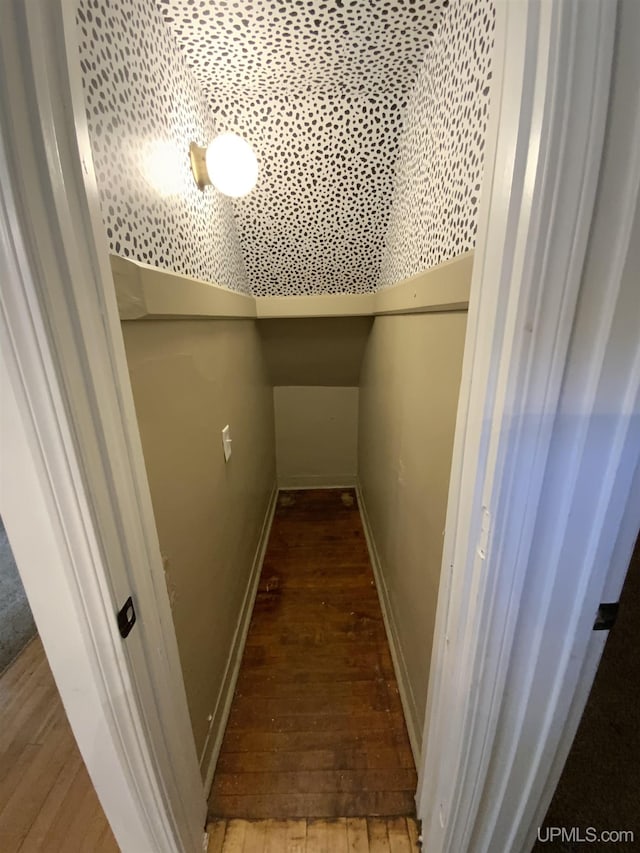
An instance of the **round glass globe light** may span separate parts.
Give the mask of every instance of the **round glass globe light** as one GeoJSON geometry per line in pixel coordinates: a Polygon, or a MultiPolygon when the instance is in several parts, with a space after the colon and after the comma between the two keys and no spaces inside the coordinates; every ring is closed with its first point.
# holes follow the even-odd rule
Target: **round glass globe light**
{"type": "Polygon", "coordinates": [[[206,153],[206,163],[208,174],[212,184],[222,193],[233,198],[241,197],[249,193],[255,186],[258,175],[258,164],[256,156],[248,142],[236,134],[229,132],[220,135],[214,139],[208,147],[206,153]]]}

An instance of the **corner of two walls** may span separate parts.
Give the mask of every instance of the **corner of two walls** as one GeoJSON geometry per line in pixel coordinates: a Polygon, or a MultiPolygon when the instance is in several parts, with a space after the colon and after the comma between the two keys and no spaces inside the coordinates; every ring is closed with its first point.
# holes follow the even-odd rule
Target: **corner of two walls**
{"type": "MultiPolygon", "coordinates": [[[[204,775],[209,775],[217,749],[216,736],[222,731],[259,569],[261,553],[275,499],[274,427],[272,389],[265,371],[256,320],[143,320],[122,323],[133,392],[175,626],[191,720],[204,775]],[[232,429],[233,451],[229,464],[224,462],[220,430],[228,423],[232,429]]],[[[89,0],[79,0],[77,29],[90,138],[108,244],[111,253],[246,293],[249,287],[229,200],[214,192],[200,193],[192,179],[188,154],[190,140],[206,145],[215,131],[204,99],[154,2],[121,0],[113,6],[89,0]]]]}
{"type": "MultiPolygon", "coordinates": [[[[466,311],[376,317],[364,355],[360,387],[358,456],[359,498],[394,658],[415,757],[420,756],[438,592],[452,453],[466,329],[466,311]]],[[[380,288],[390,287],[474,249],[488,111],[495,12],[493,0],[451,0],[407,103],[385,250],[381,266],[380,288]]]]}
{"type": "Polygon", "coordinates": [[[357,448],[360,368],[367,338],[372,322],[370,317],[307,318],[262,320],[259,324],[268,372],[273,385],[278,483],[281,488],[337,487],[355,485],[357,476],[357,448]]]}

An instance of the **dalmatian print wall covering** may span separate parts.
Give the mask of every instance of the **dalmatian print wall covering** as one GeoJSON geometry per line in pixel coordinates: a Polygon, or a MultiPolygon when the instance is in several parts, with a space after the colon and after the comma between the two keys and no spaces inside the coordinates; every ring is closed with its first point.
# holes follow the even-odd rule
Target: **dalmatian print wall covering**
{"type": "Polygon", "coordinates": [[[158,0],[164,16],[208,99],[216,124],[245,136],[256,151],[262,171],[254,192],[234,204],[241,241],[253,292],[257,295],[303,294],[370,291],[376,288],[390,207],[402,107],[447,4],[447,0],[428,0],[422,3],[304,0],[235,2],[231,0],[158,0]]]}
{"type": "Polygon", "coordinates": [[[444,262],[474,247],[482,176],[491,80],[491,60],[495,22],[494,0],[452,0],[425,58],[405,112],[398,160],[395,167],[394,194],[380,276],[380,286],[388,286],[444,262]]]}
{"type": "Polygon", "coordinates": [[[246,293],[250,290],[230,199],[214,192],[200,193],[194,182],[189,165],[189,144],[192,139],[203,145],[214,136],[215,126],[202,93],[153,0],[79,0],[76,17],[78,39],[91,146],[109,249],[113,253],[246,293]]]}
{"type": "Polygon", "coordinates": [[[486,79],[493,24],[491,0],[434,0],[400,3],[389,0],[293,0],[289,2],[222,0],[119,0],[79,0],[78,22],[90,129],[110,249],[121,254],[260,295],[362,292],[399,280],[460,252],[474,242],[477,194],[469,190],[479,181],[487,94],[472,98],[474,81],[486,79]],[[261,163],[258,185],[248,197],[231,202],[209,187],[202,195],[191,182],[186,155],[190,138],[204,144],[224,129],[238,132],[250,141],[261,163]],[[172,149],[179,179],[172,192],[153,190],[141,166],[141,150],[155,139],[172,149]],[[441,212],[457,206],[450,221],[439,221],[441,212]],[[423,122],[435,122],[427,138],[423,122]],[[435,146],[434,132],[445,150],[435,146]],[[434,109],[433,88],[440,100],[434,109]]]}

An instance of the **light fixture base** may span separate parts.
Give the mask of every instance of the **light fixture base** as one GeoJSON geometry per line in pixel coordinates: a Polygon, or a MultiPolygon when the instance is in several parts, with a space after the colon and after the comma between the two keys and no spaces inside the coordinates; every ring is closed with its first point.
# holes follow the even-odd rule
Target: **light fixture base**
{"type": "Polygon", "coordinates": [[[191,167],[194,178],[199,189],[203,191],[206,186],[211,184],[206,165],[206,148],[198,146],[196,142],[191,142],[189,150],[191,167]]]}

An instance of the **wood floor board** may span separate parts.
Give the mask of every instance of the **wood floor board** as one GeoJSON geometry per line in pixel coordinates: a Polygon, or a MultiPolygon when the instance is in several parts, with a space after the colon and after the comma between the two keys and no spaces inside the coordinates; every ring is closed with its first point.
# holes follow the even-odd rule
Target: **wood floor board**
{"type": "Polygon", "coordinates": [[[232,819],[227,822],[223,848],[224,853],[243,853],[247,827],[249,823],[245,820],[237,819],[232,819]]]}
{"type": "MultiPolygon", "coordinates": [[[[394,748],[372,746],[365,750],[356,747],[337,749],[291,751],[252,752],[250,761],[254,772],[263,772],[270,771],[274,773],[299,770],[356,770],[361,769],[380,770],[390,768],[409,769],[413,771],[413,761],[401,754],[394,748]]],[[[247,761],[244,753],[225,752],[220,753],[217,769],[220,774],[245,772],[247,761]]]]}
{"type": "Polygon", "coordinates": [[[320,685],[326,683],[347,682],[351,683],[368,679],[372,676],[388,679],[393,677],[393,671],[390,663],[382,662],[375,657],[371,660],[359,660],[355,662],[335,661],[340,664],[341,668],[338,672],[330,660],[321,666],[317,665],[312,673],[305,665],[304,661],[300,661],[295,664],[282,661],[276,665],[264,664],[247,664],[245,677],[249,678],[253,675],[257,679],[263,679],[268,675],[276,683],[307,685],[320,685]]]}
{"type": "Polygon", "coordinates": [[[238,680],[235,696],[237,698],[244,696],[252,699],[259,695],[262,702],[271,700],[290,703],[290,707],[299,707],[303,703],[320,698],[330,701],[339,702],[347,700],[361,700],[365,702],[381,696],[395,696],[399,699],[399,694],[394,683],[380,677],[371,676],[367,678],[349,682],[339,681],[310,683],[303,692],[295,682],[276,682],[269,678],[238,680]]]}
{"type": "Polygon", "coordinates": [[[367,823],[365,818],[347,818],[347,833],[349,849],[352,853],[368,853],[369,849],[368,838],[367,823]]]}
{"type": "Polygon", "coordinates": [[[15,850],[20,853],[90,851],[94,853],[114,853],[118,849],[107,823],[72,734],[40,641],[37,637],[0,677],[0,850],[5,853],[15,850]]]}
{"type": "Polygon", "coordinates": [[[287,853],[305,853],[306,849],[307,831],[307,824],[306,820],[296,820],[286,819],[286,825],[287,829],[286,834],[286,849],[287,853]]]}
{"type": "Polygon", "coordinates": [[[265,834],[264,853],[282,853],[286,851],[287,843],[287,835],[288,829],[286,820],[282,820],[268,819],[265,823],[265,834]]]}
{"type": "Polygon", "coordinates": [[[211,810],[211,817],[230,815],[239,815],[248,820],[256,820],[267,819],[271,817],[282,818],[288,817],[301,818],[311,816],[332,818],[337,814],[348,817],[367,815],[380,815],[405,816],[415,810],[413,791],[384,791],[363,791],[343,793],[338,792],[302,794],[293,793],[283,794],[231,795],[216,795],[214,801],[217,814],[211,810]]]}
{"type": "Polygon", "coordinates": [[[334,853],[348,853],[349,848],[348,843],[347,818],[336,818],[328,821],[328,829],[327,834],[330,841],[330,850],[334,853]]]}
{"type": "Polygon", "coordinates": [[[23,689],[27,683],[34,684],[42,683],[43,673],[46,678],[47,666],[46,660],[42,655],[37,641],[32,641],[23,651],[5,670],[0,676],[0,713],[5,712],[9,705],[20,701],[18,697],[24,697],[23,689]]]}
{"type": "Polygon", "coordinates": [[[207,853],[222,853],[226,830],[227,820],[217,820],[219,821],[210,822],[207,827],[209,838],[207,850],[207,853]]]}
{"type": "Polygon", "coordinates": [[[120,853],[120,849],[115,840],[109,826],[107,825],[101,837],[96,846],[96,849],[91,853],[120,853]]]}
{"type": "Polygon", "coordinates": [[[347,638],[342,642],[333,642],[329,640],[319,647],[313,647],[303,644],[292,647],[266,643],[246,647],[243,663],[248,669],[255,669],[290,665],[294,669],[305,669],[313,673],[316,669],[321,672],[330,671],[331,667],[344,667],[351,668],[356,661],[359,668],[369,667],[370,671],[384,663],[389,677],[393,675],[390,653],[382,648],[371,647],[371,641],[347,638]]]}
{"type": "Polygon", "coordinates": [[[0,755],[11,749],[16,744],[37,743],[43,722],[43,717],[48,720],[52,709],[47,704],[47,699],[50,694],[50,687],[37,681],[29,680],[16,690],[16,694],[13,701],[5,706],[1,713],[6,723],[0,734],[0,755]]]}
{"type": "MultiPolygon", "coordinates": [[[[414,812],[415,770],[378,597],[353,489],[293,491],[280,495],[266,552],[247,641],[209,801],[210,815],[225,818],[270,819],[317,818],[323,820],[307,827],[307,850],[324,846],[328,820],[375,815],[410,817],[414,812]]],[[[348,824],[342,821],[342,838],[347,842],[348,824]]]]}
{"type": "Polygon", "coordinates": [[[266,841],[265,834],[266,836],[267,822],[265,821],[247,823],[243,845],[243,853],[264,853],[264,849],[266,841]]]}
{"type": "Polygon", "coordinates": [[[411,843],[408,836],[406,819],[401,817],[396,818],[391,818],[387,820],[387,832],[391,853],[411,853],[411,843]]]}
{"type": "Polygon", "coordinates": [[[365,599],[354,600],[352,592],[334,590],[330,596],[324,596],[320,598],[308,591],[291,589],[284,600],[282,595],[271,592],[258,591],[254,609],[266,619],[276,620],[282,612],[295,623],[303,623],[306,615],[299,613],[299,607],[302,602],[312,611],[318,613],[322,612],[325,617],[338,621],[346,620],[353,615],[359,615],[360,619],[379,621],[382,617],[377,600],[370,596],[365,599]]]}
{"type": "Polygon", "coordinates": [[[369,619],[363,626],[361,618],[347,617],[340,620],[325,619],[324,624],[311,630],[306,623],[301,623],[299,629],[289,626],[279,635],[273,636],[274,629],[270,625],[266,625],[260,632],[253,632],[247,636],[247,648],[264,646],[266,642],[277,644],[279,648],[286,650],[288,647],[295,646],[313,650],[330,644],[331,634],[339,631],[345,635],[345,643],[349,645],[356,637],[361,641],[371,642],[381,640],[384,636],[384,629],[382,625],[377,625],[369,619]]]}
{"type": "Polygon", "coordinates": [[[298,682],[276,682],[269,678],[239,680],[235,694],[234,703],[243,700],[255,702],[258,697],[260,702],[288,703],[288,707],[304,709],[304,704],[320,700],[324,702],[335,702],[334,707],[339,707],[339,703],[352,701],[375,702],[390,699],[390,706],[401,707],[399,693],[395,684],[381,677],[344,682],[340,681],[307,684],[305,690],[301,691],[298,682]]]}
{"type": "Polygon", "coordinates": [[[327,830],[326,823],[321,820],[310,820],[307,824],[307,832],[306,849],[307,853],[330,853],[329,846],[329,840],[327,836],[327,830]]]}
{"type": "Polygon", "coordinates": [[[232,715],[229,720],[228,730],[233,731],[237,729],[246,731],[277,732],[281,733],[307,731],[351,732],[355,735],[367,727],[374,731],[384,730],[388,726],[394,726],[403,724],[402,712],[372,710],[367,714],[357,714],[305,713],[270,716],[264,714],[260,708],[254,708],[241,715],[232,715]]]}
{"type": "Polygon", "coordinates": [[[27,833],[48,796],[68,756],[71,744],[64,738],[52,737],[33,754],[33,759],[24,770],[20,778],[16,778],[8,796],[0,808],[0,833],[10,827],[23,835],[27,833]]]}
{"type": "MultiPolygon", "coordinates": [[[[225,732],[222,753],[241,753],[246,755],[263,751],[269,752],[292,751],[302,752],[329,749],[361,750],[365,753],[380,747],[403,750],[404,754],[401,760],[401,766],[412,766],[413,760],[408,741],[403,738],[401,734],[384,729],[378,731],[368,729],[355,734],[348,732],[310,731],[292,732],[267,732],[234,730],[225,732]]],[[[250,772],[250,755],[247,759],[247,772],[250,772]]]]}
{"type": "Polygon", "coordinates": [[[391,853],[386,820],[376,820],[368,819],[367,824],[369,843],[369,847],[370,853],[391,853]]]}
{"type": "Polygon", "coordinates": [[[286,794],[292,791],[302,794],[363,792],[384,790],[391,791],[405,791],[415,785],[416,779],[414,769],[388,769],[374,770],[364,768],[357,770],[303,770],[284,772],[267,771],[263,772],[218,773],[215,784],[216,795],[228,795],[286,794]]]}
{"type": "Polygon", "coordinates": [[[47,841],[51,847],[50,832],[59,815],[66,807],[66,797],[82,765],[82,760],[79,754],[73,755],[66,761],[49,792],[48,796],[44,799],[37,815],[25,837],[24,844],[24,850],[41,849],[47,841]]]}
{"type": "Polygon", "coordinates": [[[106,825],[104,814],[94,808],[95,793],[86,785],[86,772],[84,766],[79,766],[71,785],[69,787],[54,820],[48,830],[46,840],[47,850],[58,851],[63,849],[92,850],[106,825]]]}
{"type": "Polygon", "coordinates": [[[412,818],[406,818],[407,831],[411,846],[410,850],[415,850],[419,849],[419,835],[418,826],[416,820],[412,818]]]}
{"type": "Polygon", "coordinates": [[[238,820],[229,821],[221,820],[212,821],[208,826],[209,838],[208,853],[257,853],[348,853],[369,853],[373,851],[388,851],[392,853],[419,853],[417,826],[412,818],[336,818],[320,819],[308,819],[264,820],[260,821],[238,820]]]}

